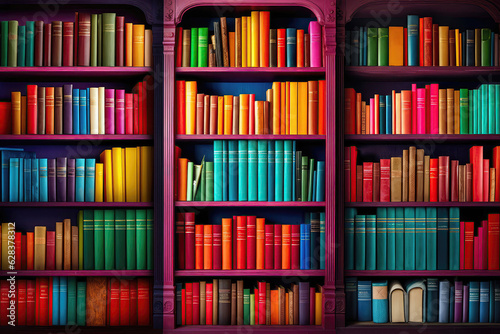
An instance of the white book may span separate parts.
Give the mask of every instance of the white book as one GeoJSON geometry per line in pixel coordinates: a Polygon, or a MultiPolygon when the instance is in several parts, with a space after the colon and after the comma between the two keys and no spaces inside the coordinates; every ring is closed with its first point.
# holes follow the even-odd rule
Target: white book
{"type": "Polygon", "coordinates": [[[98,90],[98,133],[102,135],[105,134],[105,87],[99,87],[98,90]]]}
{"type": "Polygon", "coordinates": [[[89,101],[90,123],[90,134],[99,134],[99,130],[98,103],[98,88],[96,87],[91,87],[89,90],[89,101]]]}

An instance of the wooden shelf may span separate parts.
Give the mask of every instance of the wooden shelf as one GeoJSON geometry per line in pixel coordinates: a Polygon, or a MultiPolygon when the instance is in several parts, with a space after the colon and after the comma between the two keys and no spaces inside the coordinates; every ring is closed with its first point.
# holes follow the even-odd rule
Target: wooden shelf
{"type": "Polygon", "coordinates": [[[380,276],[399,277],[397,276],[406,277],[437,277],[441,276],[448,277],[472,277],[476,276],[485,277],[500,277],[500,270],[345,270],[345,276],[350,277],[369,277],[380,276]]]}
{"type": "Polygon", "coordinates": [[[296,80],[303,80],[306,78],[316,78],[323,79],[326,74],[326,67],[280,67],[282,68],[274,67],[177,67],[175,70],[177,78],[196,79],[231,82],[257,82],[279,80],[283,81],[288,78],[296,80]]]}
{"type": "Polygon", "coordinates": [[[105,67],[101,66],[97,67],[79,67],[75,66],[71,67],[57,67],[0,67],[0,79],[19,80],[33,79],[54,81],[56,79],[67,79],[73,81],[80,81],[83,79],[95,78],[104,79],[118,79],[144,76],[151,73],[152,69],[149,67],[105,67]]]}
{"type": "Polygon", "coordinates": [[[237,201],[176,201],[175,204],[176,207],[324,207],[326,202],[307,202],[309,201],[299,202],[293,201],[285,202],[249,201],[251,202],[237,201]]]}
{"type": "Polygon", "coordinates": [[[77,143],[83,141],[89,141],[93,143],[106,142],[113,142],[117,141],[124,142],[149,142],[153,140],[152,135],[0,135],[0,142],[7,141],[10,143],[16,142],[20,142],[32,144],[40,144],[45,145],[53,143],[61,143],[68,144],[68,142],[72,142],[77,143]]]}
{"type": "Polygon", "coordinates": [[[324,135],[176,135],[175,138],[178,141],[202,141],[225,140],[292,140],[315,141],[324,141],[327,137],[324,135]]]}
{"type": "Polygon", "coordinates": [[[346,202],[343,207],[356,207],[360,208],[367,207],[458,207],[491,208],[495,208],[500,207],[500,202],[346,202]]]}
{"type": "Polygon", "coordinates": [[[56,207],[71,207],[78,208],[82,207],[97,208],[153,208],[153,202],[0,202],[0,207],[20,207],[33,208],[56,207]]]}
{"type": "Polygon", "coordinates": [[[424,134],[410,134],[406,135],[348,135],[344,136],[344,143],[362,143],[371,144],[375,143],[406,144],[429,144],[432,140],[435,144],[458,143],[475,143],[473,142],[481,143],[487,141],[500,141],[500,135],[492,134],[453,135],[424,134]]]}
{"type": "Polygon", "coordinates": [[[153,276],[153,270],[22,270],[6,271],[2,270],[4,271],[0,271],[0,277],[18,276],[21,277],[56,276],[76,276],[80,277],[91,276],[123,276],[127,277],[144,276],[153,276]]]}
{"type": "Polygon", "coordinates": [[[250,277],[254,276],[259,277],[268,276],[266,277],[277,276],[281,276],[285,277],[294,276],[299,276],[303,277],[312,276],[319,276],[321,277],[325,275],[325,270],[176,270],[173,274],[177,277],[201,277],[232,276],[241,276],[250,277]]]}

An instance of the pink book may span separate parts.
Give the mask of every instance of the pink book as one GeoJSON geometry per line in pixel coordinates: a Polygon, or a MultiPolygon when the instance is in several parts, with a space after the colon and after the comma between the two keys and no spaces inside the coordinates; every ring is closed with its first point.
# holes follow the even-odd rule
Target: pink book
{"type": "Polygon", "coordinates": [[[430,133],[433,134],[439,134],[439,85],[437,84],[431,84],[430,87],[430,133]]]}
{"type": "Polygon", "coordinates": [[[393,89],[391,94],[392,96],[392,134],[396,134],[396,93],[393,89]]]}
{"type": "Polygon", "coordinates": [[[256,216],[247,216],[247,221],[246,238],[247,236],[246,243],[247,248],[246,255],[247,256],[246,263],[246,269],[256,269],[256,216]]]}
{"type": "Polygon", "coordinates": [[[482,227],[479,227],[478,230],[478,236],[474,236],[474,262],[473,267],[476,271],[476,269],[481,269],[481,262],[482,254],[480,254],[480,238],[482,234],[482,227]]]}
{"type": "Polygon", "coordinates": [[[411,107],[412,120],[411,133],[413,134],[417,134],[417,108],[417,97],[418,99],[417,92],[417,86],[416,84],[412,84],[412,90],[411,88],[412,94],[412,109],[411,107]]]}
{"type": "Polygon", "coordinates": [[[55,270],[55,231],[47,231],[46,234],[46,270],[55,270]]]}
{"type": "Polygon", "coordinates": [[[133,119],[133,95],[132,93],[129,93],[125,94],[125,133],[128,134],[134,134],[133,129],[134,120],[133,119]]]}
{"type": "Polygon", "coordinates": [[[115,134],[115,90],[113,89],[105,89],[105,133],[108,134],[115,134]]]}
{"type": "Polygon", "coordinates": [[[121,89],[117,89],[116,91],[115,102],[115,133],[118,134],[125,134],[125,90],[121,89]]]}
{"type": "Polygon", "coordinates": [[[309,23],[310,45],[310,67],[322,67],[322,46],[321,25],[316,21],[312,21],[309,23]]]}
{"type": "Polygon", "coordinates": [[[465,241],[465,224],[462,220],[460,223],[460,266],[460,270],[464,270],[465,268],[465,253],[464,249],[465,241]]]}
{"type": "Polygon", "coordinates": [[[374,115],[371,119],[374,124],[374,134],[380,134],[380,98],[379,94],[375,94],[374,99],[374,108],[375,110],[374,115]]]}
{"type": "Polygon", "coordinates": [[[488,221],[483,219],[482,224],[482,228],[481,233],[482,231],[480,243],[481,265],[481,269],[486,270],[488,269],[488,221]]]}
{"type": "Polygon", "coordinates": [[[375,131],[375,102],[374,98],[370,98],[370,117],[369,130],[369,134],[373,134],[377,133],[375,131]]]}
{"type": "Polygon", "coordinates": [[[489,202],[490,176],[489,159],[483,159],[483,201],[485,202],[489,202]]]}
{"type": "Polygon", "coordinates": [[[212,230],[213,236],[212,236],[213,268],[215,270],[221,270],[222,268],[222,225],[213,225],[213,232],[212,230]]]}
{"type": "Polygon", "coordinates": [[[430,132],[430,85],[426,85],[425,88],[425,134],[429,134],[430,132]]]}
{"type": "Polygon", "coordinates": [[[310,298],[309,305],[310,309],[309,320],[310,321],[309,325],[314,325],[315,321],[315,289],[314,287],[310,287],[310,295],[309,293],[310,298]]]}
{"type": "MultiPolygon", "coordinates": [[[[414,119],[414,123],[416,123],[416,133],[419,134],[425,134],[426,132],[426,89],[424,88],[418,88],[416,92],[416,122],[414,119]]],[[[412,98],[414,97],[412,94],[412,98]]]]}
{"type": "Polygon", "coordinates": [[[249,134],[251,135],[255,134],[255,94],[249,94],[249,134]]]}

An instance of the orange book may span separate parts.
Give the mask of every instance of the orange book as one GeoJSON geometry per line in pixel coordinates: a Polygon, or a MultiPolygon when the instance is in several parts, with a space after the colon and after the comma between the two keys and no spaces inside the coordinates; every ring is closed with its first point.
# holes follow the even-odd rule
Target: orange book
{"type": "Polygon", "coordinates": [[[204,269],[204,225],[195,225],[195,268],[196,270],[200,270],[204,269]]]}
{"type": "Polygon", "coordinates": [[[401,91],[401,134],[411,134],[411,121],[412,117],[411,113],[412,99],[412,94],[411,90],[405,90],[401,91]]]}
{"type": "Polygon", "coordinates": [[[235,32],[228,32],[229,42],[229,53],[230,67],[235,67],[235,32]]]}
{"type": "Polygon", "coordinates": [[[137,66],[140,67],[144,66],[144,54],[145,56],[144,48],[145,30],[145,26],[141,24],[133,24],[132,41],[132,62],[133,66],[137,66]]]}
{"type": "Polygon", "coordinates": [[[289,325],[289,294],[288,291],[285,295],[285,325],[289,325]]]}
{"type": "Polygon", "coordinates": [[[186,131],[185,133],[189,135],[196,134],[196,113],[197,99],[197,81],[186,81],[185,85],[186,89],[186,101],[185,105],[186,115],[186,131]]]}
{"type": "Polygon", "coordinates": [[[259,64],[260,62],[260,67],[269,67],[269,55],[270,33],[270,11],[260,11],[259,24],[259,30],[260,36],[259,41],[260,59],[259,64]]]}
{"type": "Polygon", "coordinates": [[[272,89],[273,96],[272,101],[273,99],[272,108],[272,134],[277,135],[281,134],[280,133],[281,121],[280,113],[281,101],[280,88],[281,86],[279,82],[273,82],[272,89]]]}
{"type": "Polygon", "coordinates": [[[302,135],[307,135],[308,131],[308,82],[298,82],[297,93],[297,134],[302,135]]]}
{"type": "Polygon", "coordinates": [[[318,134],[322,135],[326,135],[326,80],[319,80],[318,83],[318,134]]]}
{"type": "Polygon", "coordinates": [[[239,107],[239,134],[242,135],[248,135],[249,129],[249,94],[240,94],[239,101],[240,102],[239,107]]]}
{"type": "Polygon", "coordinates": [[[222,270],[231,270],[232,268],[232,218],[223,218],[222,221],[222,270]]]}
{"type": "Polygon", "coordinates": [[[281,82],[280,85],[280,95],[281,99],[280,108],[280,134],[282,135],[286,134],[286,109],[287,103],[286,82],[281,82]]]}
{"type": "Polygon", "coordinates": [[[272,134],[273,122],[273,115],[272,111],[273,105],[273,90],[269,88],[266,92],[266,100],[264,104],[264,134],[272,134]]]}
{"type": "Polygon", "coordinates": [[[224,134],[226,135],[230,135],[234,133],[232,133],[233,119],[233,96],[231,95],[224,95],[224,118],[223,116],[224,122],[224,134]]]}
{"type": "Polygon", "coordinates": [[[307,97],[308,109],[307,113],[308,121],[307,119],[308,129],[307,134],[314,135],[318,134],[318,81],[309,81],[307,84],[308,92],[307,97]]]}
{"type": "Polygon", "coordinates": [[[218,96],[217,99],[218,99],[217,126],[217,134],[221,135],[224,134],[224,97],[222,96],[218,96]]]}
{"type": "Polygon", "coordinates": [[[133,58],[132,52],[133,48],[133,23],[126,23],[125,26],[125,66],[132,66],[133,64],[132,58],[133,58]]]}
{"type": "Polygon", "coordinates": [[[296,36],[296,58],[297,62],[296,63],[297,67],[304,67],[304,30],[302,29],[297,29],[296,36]]]}
{"type": "MultiPolygon", "coordinates": [[[[361,93],[356,93],[356,111],[355,115],[356,129],[356,134],[361,134],[361,113],[362,97],[361,93]]],[[[320,84],[321,86],[321,82],[320,80],[320,84]]]]}
{"type": "Polygon", "coordinates": [[[402,27],[391,26],[389,29],[389,66],[403,66],[404,62],[404,28],[402,27]]]}
{"type": "Polygon", "coordinates": [[[21,134],[26,134],[27,132],[27,97],[25,96],[21,96],[21,134]]]}
{"type": "Polygon", "coordinates": [[[27,251],[26,256],[27,264],[26,270],[33,270],[34,266],[34,233],[32,232],[27,232],[26,235],[26,243],[27,241],[26,249],[27,251]]]}
{"type": "Polygon", "coordinates": [[[284,269],[291,269],[291,259],[290,255],[291,249],[291,225],[285,224],[286,225],[282,225],[282,263],[281,268],[284,269]]]}
{"type": "Polygon", "coordinates": [[[264,101],[255,101],[255,126],[256,132],[255,134],[259,135],[264,134],[264,101]]]}
{"type": "Polygon", "coordinates": [[[279,294],[278,290],[271,290],[271,325],[279,325],[279,294]]]}
{"type": "Polygon", "coordinates": [[[179,158],[178,163],[179,163],[178,170],[178,200],[181,201],[186,201],[187,199],[187,165],[189,160],[185,158],[179,158]]]}
{"type": "Polygon", "coordinates": [[[212,269],[212,244],[213,240],[212,235],[213,230],[212,225],[204,225],[204,230],[203,234],[204,238],[204,248],[203,252],[204,258],[204,268],[205,270],[210,269],[212,269]]]}
{"type": "Polygon", "coordinates": [[[247,18],[245,17],[241,17],[241,55],[242,61],[241,59],[242,65],[240,66],[245,67],[247,67],[247,44],[248,46],[247,37],[247,31],[248,27],[247,22],[247,18]]]}
{"type": "MultiPolygon", "coordinates": [[[[11,92],[11,97],[12,119],[12,134],[17,134],[17,135],[21,134],[21,93],[19,92],[11,92]]],[[[6,120],[1,120],[4,121],[6,120]]]]}
{"type": "MultiPolygon", "coordinates": [[[[462,50],[463,50],[462,47],[463,47],[461,42],[457,43],[459,47],[459,53],[458,51],[459,59],[459,66],[463,66],[463,65],[462,61],[463,63],[462,50]]],[[[459,33],[459,41],[462,41],[462,33],[459,33]]]]}
{"type": "Polygon", "coordinates": [[[365,133],[367,134],[371,134],[370,129],[371,120],[370,117],[370,105],[365,105],[365,130],[366,128],[365,133]]]}
{"type": "Polygon", "coordinates": [[[265,269],[265,219],[263,218],[257,218],[256,221],[256,268],[257,270],[261,269],[265,269]]]}
{"type": "Polygon", "coordinates": [[[292,135],[297,135],[298,133],[298,83],[296,82],[290,82],[290,125],[289,134],[292,135]]]}
{"type": "Polygon", "coordinates": [[[46,87],[45,92],[46,96],[45,97],[45,115],[46,119],[45,122],[46,130],[45,134],[54,134],[54,87],[46,87]]]}

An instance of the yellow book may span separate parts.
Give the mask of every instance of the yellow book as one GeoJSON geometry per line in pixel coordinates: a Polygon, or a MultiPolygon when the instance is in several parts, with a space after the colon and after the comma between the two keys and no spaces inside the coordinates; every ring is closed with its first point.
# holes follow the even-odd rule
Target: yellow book
{"type": "Polygon", "coordinates": [[[259,18],[260,14],[259,11],[252,11],[251,14],[252,27],[251,32],[251,66],[254,67],[259,67],[259,35],[260,37],[259,30],[259,18]]]}
{"type": "Polygon", "coordinates": [[[322,293],[320,292],[316,292],[315,295],[315,325],[321,325],[322,323],[322,293]]]}
{"type": "Polygon", "coordinates": [[[137,195],[138,191],[137,184],[137,160],[141,160],[137,156],[137,149],[134,147],[126,147],[125,150],[125,180],[126,184],[125,189],[125,202],[137,202],[137,195]]]}
{"type": "Polygon", "coordinates": [[[186,134],[191,135],[196,133],[196,109],[197,87],[197,81],[186,81],[186,134]]]}
{"type": "Polygon", "coordinates": [[[298,83],[296,82],[290,82],[290,135],[297,135],[298,133],[298,83]]]}
{"type": "Polygon", "coordinates": [[[403,50],[404,42],[404,27],[389,26],[389,66],[404,66],[404,48],[403,50]]]}
{"type": "Polygon", "coordinates": [[[140,180],[141,188],[141,202],[152,202],[153,196],[152,190],[153,188],[153,151],[152,146],[142,146],[140,150],[141,158],[140,156],[141,166],[141,182],[140,180]]]}
{"type": "Polygon", "coordinates": [[[241,44],[242,50],[241,54],[242,58],[242,67],[247,67],[247,18],[242,16],[241,21],[242,30],[241,35],[241,44]]]}
{"type": "Polygon", "coordinates": [[[270,129],[270,133],[274,134],[275,135],[279,135],[280,133],[281,121],[280,109],[281,105],[281,98],[280,91],[281,93],[280,86],[281,88],[280,82],[273,82],[272,89],[273,96],[272,113],[272,129],[270,129]]]}
{"type": "Polygon", "coordinates": [[[133,37],[132,39],[133,33],[133,24],[131,23],[126,23],[125,26],[125,66],[132,66],[133,64],[132,58],[133,58],[132,52],[133,48],[133,37]]]}
{"type": "Polygon", "coordinates": [[[222,96],[218,96],[218,116],[217,114],[218,127],[217,134],[221,135],[224,134],[224,97],[222,96]]]}
{"type": "Polygon", "coordinates": [[[224,134],[227,135],[231,135],[232,133],[232,125],[233,119],[232,121],[233,111],[233,96],[231,95],[224,95],[224,134]]]}
{"type": "MultiPolygon", "coordinates": [[[[45,258],[46,248],[46,226],[35,226],[34,231],[34,270],[45,270],[45,262],[46,256],[45,258]]],[[[2,226],[2,232],[4,229],[2,226]]]]}
{"type": "Polygon", "coordinates": [[[8,228],[9,223],[2,223],[1,230],[1,250],[0,248],[1,254],[1,261],[2,267],[1,265],[2,270],[9,270],[8,259],[8,233],[9,229],[8,228]]]}
{"type": "Polygon", "coordinates": [[[110,149],[109,149],[102,152],[100,156],[100,160],[103,164],[104,174],[104,202],[113,202],[113,183],[112,174],[113,176],[112,169],[112,154],[110,149]]]}
{"type": "Polygon", "coordinates": [[[463,53],[462,44],[462,33],[459,33],[459,37],[460,43],[458,43],[459,45],[459,61],[460,65],[458,66],[463,66],[462,51],[463,53]]]}
{"type": "Polygon", "coordinates": [[[447,26],[439,26],[439,66],[449,66],[449,27],[447,26]]]}
{"type": "Polygon", "coordinates": [[[141,149],[138,145],[138,147],[136,147],[136,177],[137,197],[137,202],[141,202],[141,190],[140,192],[141,186],[141,156],[140,151],[141,153],[141,149]]]}
{"type": "Polygon", "coordinates": [[[456,62],[456,66],[460,66],[460,54],[461,56],[460,47],[461,41],[460,36],[459,29],[455,29],[455,48],[456,62]]]}
{"type": "Polygon", "coordinates": [[[247,67],[251,67],[252,47],[252,23],[251,18],[249,15],[247,18],[246,16],[247,22],[247,67]]]}
{"type": "Polygon", "coordinates": [[[95,202],[103,202],[104,200],[103,196],[104,182],[104,177],[103,173],[104,167],[103,163],[96,163],[95,170],[95,202]]]}
{"type": "Polygon", "coordinates": [[[298,85],[298,135],[308,135],[308,91],[307,82],[299,82],[298,85]]]}
{"type": "Polygon", "coordinates": [[[113,185],[113,194],[114,202],[124,202],[123,189],[123,169],[122,167],[123,163],[122,148],[118,147],[112,147],[112,163],[113,185]]]}
{"type": "Polygon", "coordinates": [[[133,24],[133,34],[132,40],[133,44],[132,51],[132,58],[133,66],[140,67],[144,67],[144,57],[145,51],[144,47],[145,33],[145,26],[142,24],[133,24]]]}
{"type": "Polygon", "coordinates": [[[229,44],[229,53],[230,67],[235,67],[235,32],[228,32],[229,44]]]}

